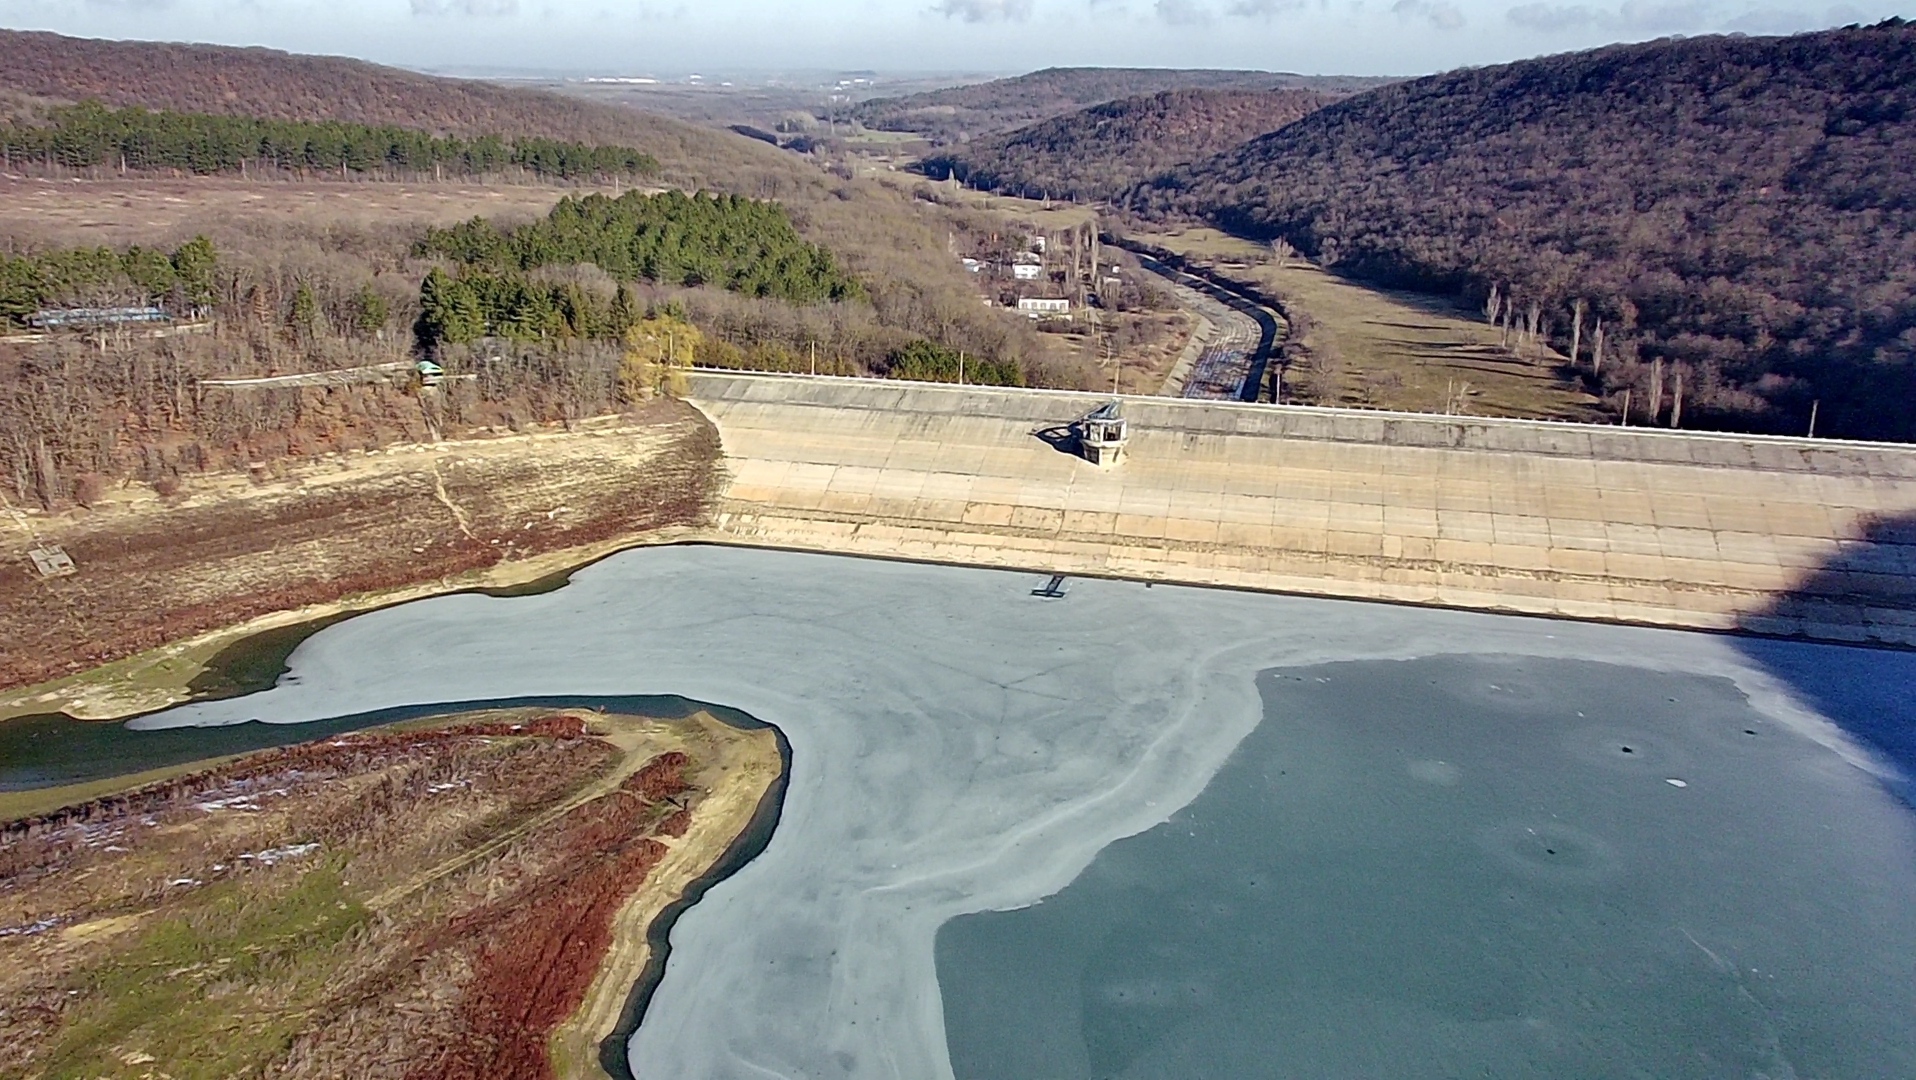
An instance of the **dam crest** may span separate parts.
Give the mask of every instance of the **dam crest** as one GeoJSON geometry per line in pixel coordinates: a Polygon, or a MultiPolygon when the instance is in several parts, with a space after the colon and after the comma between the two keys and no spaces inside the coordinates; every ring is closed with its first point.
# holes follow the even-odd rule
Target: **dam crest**
{"type": "Polygon", "coordinates": [[[1916,446],[1143,397],[1122,399],[1131,431],[1122,464],[1101,469],[1047,436],[1108,398],[1090,394],[819,377],[692,372],[687,397],[717,425],[731,474],[715,516],[716,539],[739,544],[1709,630],[1737,630],[1835,641],[1916,646],[1916,446]]]}

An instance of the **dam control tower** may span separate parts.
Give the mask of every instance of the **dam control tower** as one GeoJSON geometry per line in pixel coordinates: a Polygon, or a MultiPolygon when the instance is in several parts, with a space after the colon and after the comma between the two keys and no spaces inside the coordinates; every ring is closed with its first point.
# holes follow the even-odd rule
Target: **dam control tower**
{"type": "Polygon", "coordinates": [[[1128,438],[1127,421],[1121,416],[1121,401],[1112,400],[1078,420],[1073,426],[1079,448],[1084,457],[1096,466],[1114,465],[1119,461],[1128,438]]]}

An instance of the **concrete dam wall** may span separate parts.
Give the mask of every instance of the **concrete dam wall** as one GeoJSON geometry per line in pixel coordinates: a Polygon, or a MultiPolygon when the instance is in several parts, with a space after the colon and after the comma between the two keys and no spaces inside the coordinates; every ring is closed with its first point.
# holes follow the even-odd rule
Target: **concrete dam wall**
{"type": "Polygon", "coordinates": [[[716,517],[717,539],[734,543],[1580,618],[1916,645],[1916,447],[1472,418],[1127,397],[1131,436],[1123,462],[1100,469],[1072,453],[1056,430],[1107,399],[1096,395],[840,379],[696,372],[688,396],[718,427],[731,475],[716,517]]]}

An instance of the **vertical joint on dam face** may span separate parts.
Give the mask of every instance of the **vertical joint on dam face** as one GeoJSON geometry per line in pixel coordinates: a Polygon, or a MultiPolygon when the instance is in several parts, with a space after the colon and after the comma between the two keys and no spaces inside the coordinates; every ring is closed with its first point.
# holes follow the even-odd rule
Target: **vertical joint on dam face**
{"type": "Polygon", "coordinates": [[[1083,456],[1094,465],[1103,466],[1115,465],[1120,459],[1128,438],[1127,420],[1121,416],[1121,402],[1113,399],[1081,418],[1073,426],[1077,442],[1083,456]]]}

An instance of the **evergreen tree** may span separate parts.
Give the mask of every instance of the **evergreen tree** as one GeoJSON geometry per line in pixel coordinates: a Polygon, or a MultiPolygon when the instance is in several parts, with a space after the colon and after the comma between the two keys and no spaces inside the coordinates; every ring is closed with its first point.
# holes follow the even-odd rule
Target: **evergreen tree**
{"type": "Polygon", "coordinates": [[[435,137],[426,132],[390,126],[270,120],[256,118],[108,108],[96,100],[54,111],[46,124],[0,124],[0,149],[12,163],[36,162],[77,168],[120,167],[136,170],[179,170],[202,174],[243,171],[247,166],[358,172],[393,170],[471,175],[516,166],[540,176],[560,179],[620,175],[650,175],[660,170],[657,160],[633,147],[588,145],[537,138],[505,141],[493,135],[469,140],[435,137]]]}
{"type": "Polygon", "coordinates": [[[484,312],[470,283],[453,278],[436,267],[428,273],[422,286],[419,334],[427,343],[446,342],[458,344],[472,341],[484,336],[487,328],[484,312]]]}
{"type": "Polygon", "coordinates": [[[292,329],[303,337],[309,338],[317,334],[319,315],[317,300],[309,287],[303,282],[296,286],[293,296],[289,323],[292,329]]]}
{"type": "Polygon", "coordinates": [[[608,320],[608,331],[622,338],[637,321],[637,316],[631,287],[622,282],[616,290],[608,320]]]}
{"type": "Polygon", "coordinates": [[[354,298],[353,309],[353,328],[365,336],[373,336],[384,328],[390,317],[390,303],[369,283],[362,286],[354,298]]]}
{"type": "Polygon", "coordinates": [[[106,247],[55,250],[14,257],[0,256],[0,321],[23,326],[39,310],[58,307],[166,304],[177,314],[210,305],[215,298],[218,260],[213,244],[200,236],[169,255],[154,249],[131,247],[122,253],[106,247]]]}
{"type": "Polygon", "coordinates": [[[215,274],[217,266],[217,255],[212,243],[205,236],[197,236],[175,252],[171,260],[177,277],[177,282],[186,303],[196,308],[202,308],[213,304],[216,295],[215,274]]]}
{"type": "Polygon", "coordinates": [[[562,199],[544,220],[506,232],[479,218],[450,228],[430,230],[417,249],[421,256],[443,256],[473,270],[502,276],[554,265],[592,264],[623,281],[644,280],[687,287],[709,284],[750,295],[806,304],[863,298],[863,286],[840,269],[830,253],[801,239],[782,207],[735,196],[691,195],[675,192],[650,195],[634,192],[617,199],[596,195],[562,199]]]}

